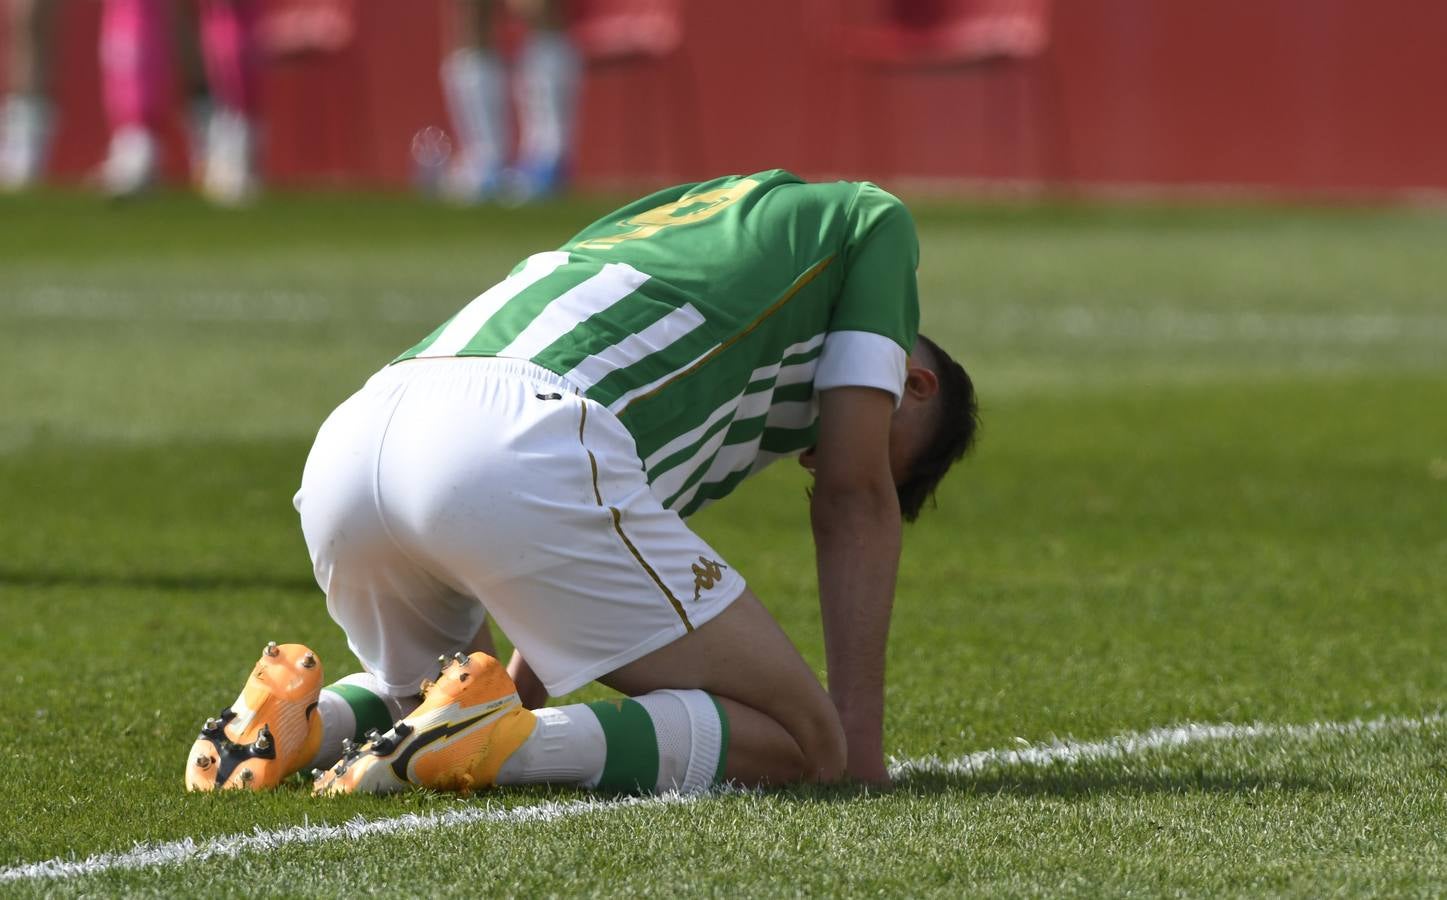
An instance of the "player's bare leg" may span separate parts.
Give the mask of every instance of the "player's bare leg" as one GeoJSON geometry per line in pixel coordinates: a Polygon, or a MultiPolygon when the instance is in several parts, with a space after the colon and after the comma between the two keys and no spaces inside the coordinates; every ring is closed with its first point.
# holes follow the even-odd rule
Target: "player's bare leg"
{"type": "Polygon", "coordinates": [[[8,69],[7,92],[0,100],[0,190],[19,190],[34,183],[43,171],[52,118],[48,81],[55,15],[60,0],[13,0],[3,11],[9,13],[8,69]]]}
{"type": "Polygon", "coordinates": [[[826,691],[781,628],[751,591],[746,591],[724,611],[678,640],[602,678],[603,683],[633,697],[663,689],[706,691],[724,707],[729,719],[726,778],[747,785],[838,780],[844,769],[847,748],[838,715],[826,691]]]}
{"type": "MultiPolygon", "coordinates": [[[[679,640],[609,674],[601,680],[632,699],[535,710],[524,709],[513,681],[496,660],[479,652],[442,661],[442,674],[421,706],[391,730],[348,754],[318,781],[318,793],[392,792],[413,784],[444,790],[468,790],[495,785],[534,783],[571,783],[614,790],[699,790],[723,780],[750,786],[839,779],[846,764],[845,738],[831,700],[790,641],[751,592],[746,591],[724,611],[679,640]]],[[[527,671],[515,658],[513,671],[527,671]]]]}
{"type": "Polygon", "coordinates": [[[648,790],[647,774],[658,768],[652,788],[697,790],[721,779],[748,786],[836,780],[843,773],[846,757],[844,735],[832,702],[804,660],[752,592],[746,590],[727,609],[678,640],[599,679],[632,699],[615,704],[577,704],[539,712],[540,729],[499,771],[498,784],[572,780],[589,786],[628,787],[628,777],[642,771],[637,787],[648,790]],[[641,771],[629,753],[646,758],[641,771]],[[712,780],[700,778],[700,773],[713,773],[712,780]]]}

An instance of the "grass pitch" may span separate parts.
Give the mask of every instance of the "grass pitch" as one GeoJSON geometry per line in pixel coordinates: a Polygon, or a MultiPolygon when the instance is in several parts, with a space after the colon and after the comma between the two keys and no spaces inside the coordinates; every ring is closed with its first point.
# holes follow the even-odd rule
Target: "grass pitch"
{"type": "MultiPolygon", "coordinates": [[[[265,640],[303,640],[320,651],[329,679],[356,668],[314,585],[290,500],[315,428],[336,402],[528,253],[555,245],[611,204],[589,201],[515,212],[449,210],[386,197],[275,197],[253,211],[227,215],[176,196],[116,209],[79,196],[0,199],[0,723],[0,894],[136,893],[486,895],[1091,895],[1442,895],[1447,883],[1447,303],[1447,217],[1415,211],[921,206],[923,327],[967,362],[982,393],[985,432],[977,457],[947,482],[937,508],[908,530],[891,643],[887,748],[903,761],[1018,748],[1068,736],[1088,743],[1183,722],[1268,723],[1261,731],[1177,746],[1131,745],[1119,753],[1007,757],[904,777],[895,790],[807,789],[567,811],[585,795],[560,788],[505,791],[467,800],[429,794],[314,801],[299,784],[266,796],[184,796],[180,768],[200,720],[231,700],[265,640]],[[290,826],[408,815],[453,817],[442,827],[239,851],[165,865],[44,878],[19,877],[21,865],[191,840],[233,850],[236,834],[271,839],[290,826]],[[1309,730],[1279,726],[1381,719],[1383,727],[1309,730]]],[[[775,612],[811,661],[823,666],[802,471],[781,464],[694,521],[775,612]]]]}

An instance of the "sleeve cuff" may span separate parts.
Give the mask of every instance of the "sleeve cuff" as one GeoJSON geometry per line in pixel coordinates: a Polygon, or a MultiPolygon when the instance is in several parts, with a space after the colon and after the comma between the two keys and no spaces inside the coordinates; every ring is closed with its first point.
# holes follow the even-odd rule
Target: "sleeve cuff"
{"type": "Polygon", "coordinates": [[[901,401],[905,382],[907,352],[892,339],[874,333],[857,331],[830,332],[826,337],[814,380],[815,391],[847,386],[870,387],[886,391],[894,396],[896,407],[901,401]]]}

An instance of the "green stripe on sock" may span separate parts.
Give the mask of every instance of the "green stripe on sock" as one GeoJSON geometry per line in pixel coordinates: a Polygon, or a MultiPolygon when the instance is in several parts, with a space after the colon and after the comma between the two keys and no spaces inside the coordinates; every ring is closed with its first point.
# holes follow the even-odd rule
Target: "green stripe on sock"
{"type": "Polygon", "coordinates": [[[725,766],[730,737],[729,720],[726,712],[717,698],[710,694],[709,698],[714,704],[719,716],[721,728],[721,742],[717,767],[713,783],[716,785],[725,782],[725,766]]]}
{"type": "Polygon", "coordinates": [[[353,711],[356,724],[353,740],[361,742],[369,730],[375,729],[384,732],[391,728],[393,724],[389,707],[382,699],[373,693],[356,685],[339,683],[323,688],[342,697],[353,711]]]}
{"type": "Polygon", "coordinates": [[[651,717],[643,706],[629,698],[619,701],[601,701],[588,704],[600,722],[605,737],[606,751],[604,769],[598,785],[599,789],[625,792],[653,792],[658,779],[659,757],[656,731],[651,717]]]}

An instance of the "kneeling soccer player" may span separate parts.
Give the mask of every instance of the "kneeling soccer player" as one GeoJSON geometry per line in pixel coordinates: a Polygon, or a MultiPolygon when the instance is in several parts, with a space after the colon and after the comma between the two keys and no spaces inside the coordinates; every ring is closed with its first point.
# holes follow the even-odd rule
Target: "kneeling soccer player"
{"type": "Polygon", "coordinates": [[[413,784],[447,791],[545,781],[621,790],[701,790],[723,779],[751,786],[804,780],[887,779],[882,746],[884,659],[903,520],[913,520],[946,471],[971,446],[977,422],[973,387],[964,370],[918,331],[917,240],[912,219],[898,200],[870,183],[811,184],[778,170],[667,189],[607,215],[555,251],[535,254],[371,379],[322,424],[295,503],[328,609],[367,671],[324,688],[321,662],[301,644],[268,645],[236,703],[205,725],[186,763],[189,788],[271,787],[293,772],[315,766],[318,793],[394,791],[413,784]],[[779,457],[797,455],[814,474],[811,510],[829,679],[828,692],[734,568],[686,526],[685,518],[779,457]],[[632,699],[534,709],[595,679],[632,699]],[[518,649],[506,671],[490,654],[489,614],[518,649]]]}

